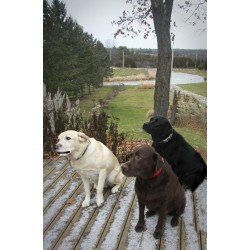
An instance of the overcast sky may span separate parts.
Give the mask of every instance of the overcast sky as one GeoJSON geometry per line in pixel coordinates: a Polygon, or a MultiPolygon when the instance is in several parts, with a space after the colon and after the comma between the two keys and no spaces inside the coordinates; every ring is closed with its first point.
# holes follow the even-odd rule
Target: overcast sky
{"type": "MultiPolygon", "coordinates": [[[[116,20],[122,15],[123,10],[127,10],[131,9],[131,4],[126,4],[126,0],[62,0],[66,4],[67,16],[71,15],[72,18],[76,20],[78,24],[82,26],[85,32],[92,34],[96,39],[101,41],[106,46],[109,40],[115,47],[124,46],[131,48],[157,48],[157,43],[156,36],[152,34],[146,39],[141,35],[135,38],[125,38],[118,36],[115,40],[113,34],[117,31],[117,26],[112,26],[111,21],[116,20]]],[[[188,17],[184,12],[177,7],[177,2],[183,2],[183,0],[174,0],[174,6],[172,14],[172,20],[176,21],[178,27],[173,30],[175,37],[174,48],[191,49],[207,49],[207,33],[198,31],[199,28],[203,28],[207,26],[201,24],[197,27],[193,27],[189,24],[185,23],[185,21],[188,17]]],[[[49,1],[51,4],[52,0],[49,1]]]]}

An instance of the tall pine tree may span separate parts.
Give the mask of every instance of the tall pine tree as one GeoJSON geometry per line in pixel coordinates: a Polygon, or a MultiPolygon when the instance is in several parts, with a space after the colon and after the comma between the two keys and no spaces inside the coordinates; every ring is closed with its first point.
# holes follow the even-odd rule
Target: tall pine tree
{"type": "Polygon", "coordinates": [[[83,31],[83,28],[75,21],[71,17],[67,17],[66,5],[58,0],[54,0],[50,6],[46,0],[43,0],[43,18],[44,38],[43,42],[44,62],[44,81],[47,91],[51,92],[52,94],[56,92],[58,88],[62,91],[68,92],[68,96],[83,97],[83,90],[87,85],[90,93],[91,88],[102,86],[103,78],[110,74],[110,67],[108,55],[104,47],[101,42],[96,41],[93,36],[83,31]]]}

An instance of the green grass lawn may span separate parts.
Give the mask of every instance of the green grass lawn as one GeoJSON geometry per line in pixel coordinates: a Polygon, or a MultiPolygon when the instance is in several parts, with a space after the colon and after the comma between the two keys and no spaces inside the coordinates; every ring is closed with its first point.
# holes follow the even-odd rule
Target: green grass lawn
{"type": "MultiPolygon", "coordinates": [[[[107,108],[107,112],[115,117],[119,118],[118,125],[118,129],[121,134],[121,132],[125,133],[127,139],[131,139],[146,138],[151,139],[150,135],[149,135],[141,129],[144,122],[148,121],[147,112],[153,108],[153,103],[154,89],[142,89],[137,86],[125,86],[125,90],[120,92],[117,96],[110,101],[107,108]]],[[[206,152],[207,145],[206,144],[206,136],[203,132],[190,128],[180,128],[175,128],[190,144],[194,146],[198,146],[203,152],[206,152]]],[[[112,86],[105,86],[97,90],[89,96],[83,99],[80,104],[82,112],[84,109],[87,114],[94,105],[92,100],[94,98],[96,103],[99,99],[103,98],[112,91],[112,86]]],[[[187,90],[197,93],[206,93],[206,83],[202,84],[189,84],[181,85],[184,89],[188,88],[187,90]]]]}
{"type": "MultiPolygon", "coordinates": [[[[118,123],[118,129],[120,133],[124,132],[127,138],[133,139],[136,138],[147,138],[151,139],[150,135],[149,135],[141,129],[144,122],[148,121],[146,115],[149,110],[153,108],[153,101],[154,89],[140,89],[136,86],[126,86],[124,91],[123,91],[109,103],[108,110],[116,117],[120,119],[118,123]]],[[[195,130],[191,128],[176,128],[177,131],[192,145],[198,146],[202,151],[206,151],[206,136],[200,131],[195,130]]]]}
{"type": "Polygon", "coordinates": [[[154,89],[139,89],[138,86],[126,86],[124,91],[123,91],[109,103],[108,109],[111,114],[120,119],[118,126],[119,132],[124,132],[127,138],[150,138],[146,134],[141,128],[143,123],[149,119],[145,118],[148,111],[153,108],[153,101],[154,89]]]}
{"type": "Polygon", "coordinates": [[[122,68],[113,68],[113,71],[114,77],[119,76],[124,76],[137,75],[143,73],[147,72],[145,71],[147,70],[142,69],[132,68],[124,68],[124,72],[122,68]]]}
{"type": "MultiPolygon", "coordinates": [[[[140,89],[136,86],[126,86],[125,92],[123,91],[109,103],[108,109],[114,116],[119,118],[118,127],[119,132],[124,132],[127,138],[132,139],[143,138],[147,138],[151,139],[151,136],[142,130],[142,126],[144,122],[148,121],[146,115],[149,110],[153,108],[153,101],[154,89],[140,89]]],[[[191,145],[199,147],[201,151],[206,152],[207,148],[206,140],[206,136],[203,132],[190,128],[182,127],[180,128],[175,128],[191,145]]]]}
{"type": "Polygon", "coordinates": [[[85,113],[86,115],[95,105],[95,103],[98,103],[98,100],[103,98],[108,95],[108,94],[112,92],[112,87],[110,86],[103,86],[105,87],[97,88],[93,93],[92,91],[90,95],[86,94],[82,100],[80,102],[80,107],[81,111],[85,113]]]}
{"type": "Polygon", "coordinates": [[[187,84],[180,84],[176,86],[178,86],[184,89],[184,90],[192,92],[196,94],[201,95],[205,97],[207,97],[207,82],[201,82],[203,83],[187,84]]]}
{"type": "Polygon", "coordinates": [[[207,148],[207,138],[204,134],[203,132],[186,127],[175,127],[175,130],[183,136],[187,142],[194,146],[200,147],[201,151],[206,152],[207,148]]]}

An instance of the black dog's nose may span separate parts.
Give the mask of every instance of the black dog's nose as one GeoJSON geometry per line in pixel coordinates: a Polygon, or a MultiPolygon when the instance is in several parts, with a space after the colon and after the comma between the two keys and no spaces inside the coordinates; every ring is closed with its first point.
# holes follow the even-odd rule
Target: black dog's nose
{"type": "Polygon", "coordinates": [[[144,130],[148,128],[148,122],[145,122],[142,127],[144,130]]]}

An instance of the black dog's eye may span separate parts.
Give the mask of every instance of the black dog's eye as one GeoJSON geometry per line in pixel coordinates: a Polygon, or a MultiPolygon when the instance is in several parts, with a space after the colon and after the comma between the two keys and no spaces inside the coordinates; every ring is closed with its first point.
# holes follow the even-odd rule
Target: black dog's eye
{"type": "Polygon", "coordinates": [[[71,138],[70,137],[66,137],[66,140],[70,140],[71,138]]]}

